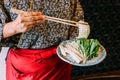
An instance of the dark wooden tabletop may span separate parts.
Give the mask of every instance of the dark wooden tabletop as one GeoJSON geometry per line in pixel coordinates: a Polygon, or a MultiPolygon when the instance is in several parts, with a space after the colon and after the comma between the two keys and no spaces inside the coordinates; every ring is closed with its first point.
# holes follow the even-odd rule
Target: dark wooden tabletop
{"type": "Polygon", "coordinates": [[[87,75],[76,76],[72,77],[72,79],[70,80],[120,80],[120,70],[116,70],[118,71],[111,71],[100,73],[87,75]]]}

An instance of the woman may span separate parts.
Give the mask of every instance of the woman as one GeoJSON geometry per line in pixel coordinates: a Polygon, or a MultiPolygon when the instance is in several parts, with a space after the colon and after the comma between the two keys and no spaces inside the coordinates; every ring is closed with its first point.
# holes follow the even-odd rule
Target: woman
{"type": "Polygon", "coordinates": [[[9,80],[70,80],[71,69],[71,65],[67,63],[64,62],[57,57],[56,52],[56,48],[59,43],[65,40],[67,40],[76,37],[78,32],[76,27],[71,27],[68,25],[66,25],[45,20],[45,16],[43,15],[46,15],[59,18],[67,19],[76,21],[83,20],[84,20],[83,13],[83,11],[80,4],[78,0],[35,0],[30,6],[31,0],[3,0],[0,4],[0,42],[1,46],[7,47],[11,47],[8,53],[7,60],[6,65],[7,63],[6,71],[7,69],[6,79],[9,80]],[[11,8],[19,9],[25,11],[19,14],[19,15],[10,11],[11,8]]]}

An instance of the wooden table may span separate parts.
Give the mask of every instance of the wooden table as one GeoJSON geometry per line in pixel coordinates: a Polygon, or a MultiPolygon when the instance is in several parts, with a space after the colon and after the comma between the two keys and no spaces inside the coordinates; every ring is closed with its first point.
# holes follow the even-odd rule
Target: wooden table
{"type": "Polygon", "coordinates": [[[118,71],[112,71],[100,73],[95,74],[85,75],[73,77],[72,78],[71,80],[120,80],[120,70],[116,70],[118,71]]]}

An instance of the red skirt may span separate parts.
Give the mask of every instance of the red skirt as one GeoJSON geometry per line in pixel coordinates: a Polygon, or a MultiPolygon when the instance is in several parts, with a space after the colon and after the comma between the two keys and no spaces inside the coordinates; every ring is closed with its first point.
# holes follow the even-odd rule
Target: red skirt
{"type": "Polygon", "coordinates": [[[71,70],[71,65],[65,62],[58,58],[58,56],[56,54],[56,47],[53,47],[51,48],[39,50],[20,49],[15,49],[17,50],[10,49],[8,53],[7,61],[6,72],[6,80],[70,80],[71,70]]]}

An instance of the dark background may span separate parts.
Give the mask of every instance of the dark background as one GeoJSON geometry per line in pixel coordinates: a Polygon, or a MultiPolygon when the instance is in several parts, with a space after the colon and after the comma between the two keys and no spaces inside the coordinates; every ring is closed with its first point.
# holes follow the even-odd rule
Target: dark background
{"type": "Polygon", "coordinates": [[[85,21],[86,21],[90,24],[91,28],[91,32],[89,38],[91,38],[98,39],[102,45],[106,48],[107,54],[107,56],[105,60],[99,64],[94,66],[86,67],[81,67],[73,66],[72,75],[75,76],[89,74],[96,73],[100,73],[108,71],[120,70],[120,39],[120,8],[120,0],[78,0],[80,1],[84,11],[85,15],[85,21]]]}

